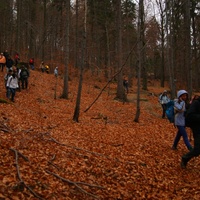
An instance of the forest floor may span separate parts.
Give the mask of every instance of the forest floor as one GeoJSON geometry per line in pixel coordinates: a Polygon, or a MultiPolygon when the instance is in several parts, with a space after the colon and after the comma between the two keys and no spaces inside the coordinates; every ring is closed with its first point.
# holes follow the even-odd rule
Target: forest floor
{"type": "MultiPolygon", "coordinates": [[[[73,118],[78,87],[78,77],[74,74],[70,74],[69,89],[69,100],[59,98],[62,92],[63,80],[59,75],[56,97],[54,100],[56,79],[53,74],[45,74],[38,71],[31,71],[28,89],[17,92],[14,103],[0,103],[0,200],[20,200],[24,199],[31,200],[39,199],[58,200],[84,199],[121,200],[163,199],[184,200],[200,200],[199,180],[200,174],[200,159],[196,158],[190,161],[186,169],[181,169],[180,164],[181,156],[188,151],[181,138],[177,151],[170,150],[176,133],[176,128],[165,119],[161,119],[161,107],[158,101],[158,94],[164,90],[154,81],[148,87],[148,91],[141,91],[141,111],[138,123],[134,122],[136,110],[136,80],[128,95],[129,102],[124,103],[115,100],[116,83],[112,83],[102,94],[93,106],[87,112],[83,112],[92,103],[106,83],[98,78],[91,79],[91,74],[84,77],[82,92],[79,122],[73,122],[73,118]]],[[[4,73],[0,72],[0,99],[5,99],[5,91],[3,78],[4,73]]]]}

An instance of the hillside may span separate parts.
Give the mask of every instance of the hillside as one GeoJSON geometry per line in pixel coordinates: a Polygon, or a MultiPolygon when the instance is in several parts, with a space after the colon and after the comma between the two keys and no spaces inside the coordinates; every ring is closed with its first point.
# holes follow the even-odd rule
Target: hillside
{"type": "MultiPolygon", "coordinates": [[[[81,101],[81,112],[78,124],[72,120],[76,101],[78,79],[72,74],[69,83],[69,100],[54,98],[56,78],[51,74],[43,74],[37,71],[31,71],[28,90],[17,92],[15,102],[10,104],[0,103],[0,200],[6,200],[10,199],[17,200],[33,200],[37,199],[60,200],[104,199],[110,200],[172,199],[176,200],[185,199],[191,200],[200,199],[199,183],[200,167],[200,159],[196,158],[190,162],[186,170],[180,169],[180,156],[188,151],[181,139],[177,151],[170,150],[177,130],[167,120],[161,118],[161,108],[157,101],[157,96],[148,95],[148,92],[142,92],[140,123],[134,123],[136,107],[136,90],[134,86],[128,96],[130,103],[123,103],[114,100],[116,84],[112,84],[101,96],[89,111],[83,112],[93,101],[105,83],[90,78],[85,76],[81,101]],[[107,116],[106,122],[102,116],[107,116]]],[[[0,98],[5,98],[5,91],[3,79],[4,74],[0,71],[0,98]]],[[[162,91],[155,83],[148,88],[150,92],[157,94],[162,91]]],[[[62,92],[63,79],[58,77],[57,98],[62,92]]]]}

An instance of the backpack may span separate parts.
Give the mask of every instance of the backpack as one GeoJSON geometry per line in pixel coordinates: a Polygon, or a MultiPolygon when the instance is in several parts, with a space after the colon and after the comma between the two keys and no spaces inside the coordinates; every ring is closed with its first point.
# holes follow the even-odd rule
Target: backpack
{"type": "Polygon", "coordinates": [[[170,123],[174,123],[175,114],[174,109],[174,100],[171,100],[166,104],[167,108],[165,112],[168,119],[170,123]]]}
{"type": "Polygon", "coordinates": [[[25,78],[29,77],[28,76],[28,71],[26,69],[22,69],[21,74],[20,72],[20,77],[25,78]]]}

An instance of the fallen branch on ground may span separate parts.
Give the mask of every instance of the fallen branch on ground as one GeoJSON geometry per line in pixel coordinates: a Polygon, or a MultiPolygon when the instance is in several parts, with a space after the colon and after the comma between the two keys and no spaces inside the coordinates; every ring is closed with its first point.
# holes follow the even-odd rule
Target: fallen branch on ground
{"type": "Polygon", "coordinates": [[[19,166],[18,161],[18,155],[19,155],[24,159],[27,161],[28,160],[24,155],[20,153],[16,150],[12,148],[9,149],[15,153],[15,164],[17,171],[17,175],[20,182],[20,188],[24,189],[23,188],[25,187],[37,198],[41,200],[45,200],[44,199],[36,194],[31,188],[32,187],[30,187],[25,183],[21,177],[19,166]]]}
{"type": "Polygon", "coordinates": [[[96,185],[92,185],[87,183],[81,182],[74,182],[64,178],[54,173],[47,170],[46,171],[47,173],[52,175],[56,177],[57,178],[61,179],[61,180],[70,184],[73,185],[82,192],[86,194],[95,198],[95,199],[99,199],[99,197],[93,194],[88,192],[78,185],[82,184],[80,185],[85,185],[91,187],[95,187],[100,189],[104,189],[104,187],[96,185]]]}

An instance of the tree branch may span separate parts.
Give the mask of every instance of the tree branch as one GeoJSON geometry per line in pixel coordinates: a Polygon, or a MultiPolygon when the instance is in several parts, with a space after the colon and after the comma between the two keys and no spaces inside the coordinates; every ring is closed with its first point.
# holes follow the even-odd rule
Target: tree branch
{"type": "Polygon", "coordinates": [[[92,185],[87,183],[81,182],[74,182],[70,180],[64,178],[54,173],[47,170],[45,170],[47,173],[52,175],[56,177],[57,178],[61,179],[63,181],[75,186],[77,188],[82,192],[90,196],[91,196],[96,199],[99,199],[99,197],[93,194],[88,192],[78,185],[79,184],[86,185],[90,187],[95,187],[100,189],[104,189],[104,187],[96,185],[92,185]]]}
{"type": "Polygon", "coordinates": [[[112,80],[121,72],[128,60],[128,59],[130,56],[133,50],[137,44],[137,42],[132,48],[123,64],[122,65],[118,72],[115,73],[106,84],[101,90],[99,94],[91,104],[84,112],[87,112],[94,104],[99,98],[103,92],[112,80]]]}
{"type": "Polygon", "coordinates": [[[26,184],[21,177],[19,166],[18,161],[18,154],[27,161],[28,160],[24,155],[20,153],[16,150],[12,148],[9,149],[15,153],[15,164],[17,171],[17,175],[20,182],[20,187],[25,187],[37,198],[41,200],[45,200],[43,198],[39,196],[27,185],[26,184]]]}

